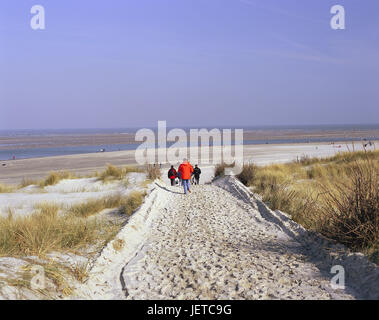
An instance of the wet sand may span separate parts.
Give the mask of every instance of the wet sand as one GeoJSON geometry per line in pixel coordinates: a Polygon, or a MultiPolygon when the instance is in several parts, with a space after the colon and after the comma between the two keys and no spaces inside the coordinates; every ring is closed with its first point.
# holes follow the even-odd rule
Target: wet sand
{"type": "MultiPolygon", "coordinates": [[[[135,150],[130,150],[126,151],[122,151],[61,156],[41,158],[0,161],[0,182],[8,184],[17,184],[21,182],[23,178],[34,179],[39,179],[43,178],[51,171],[57,171],[68,170],[76,173],[80,175],[87,175],[102,170],[109,163],[117,166],[124,165],[136,165],[135,156],[135,150]]],[[[332,145],[329,143],[308,143],[304,144],[298,144],[258,145],[244,145],[244,162],[254,162],[260,165],[271,163],[278,163],[291,161],[304,155],[312,157],[316,156],[321,157],[331,156],[339,152],[353,150],[352,144],[340,143],[336,143],[332,145]]],[[[360,143],[355,143],[355,151],[364,149],[360,143]]],[[[370,150],[374,149],[375,145],[368,149],[370,150]]],[[[169,164],[161,164],[165,167],[169,164]]],[[[198,165],[209,165],[200,163],[198,165]]]]}

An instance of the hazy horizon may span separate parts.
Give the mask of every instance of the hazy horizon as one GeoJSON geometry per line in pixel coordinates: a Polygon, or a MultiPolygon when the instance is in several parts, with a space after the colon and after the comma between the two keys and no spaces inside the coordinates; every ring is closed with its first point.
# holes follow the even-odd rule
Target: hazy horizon
{"type": "MultiPolygon", "coordinates": [[[[234,126],[220,125],[207,125],[198,127],[194,126],[183,126],[178,128],[186,130],[189,129],[199,129],[203,128],[208,129],[215,128],[224,129],[222,128],[243,129],[246,131],[253,130],[273,130],[277,129],[290,130],[298,130],[302,129],[307,130],[325,130],[329,129],[331,130],[342,129],[346,130],[361,129],[371,129],[375,130],[379,129],[379,123],[369,123],[355,124],[351,123],[349,124],[309,124],[301,125],[297,124],[281,125],[258,125],[254,126],[250,125],[245,126],[239,125],[234,126]]],[[[69,133],[73,133],[83,131],[102,133],[102,131],[116,132],[123,130],[131,130],[136,131],[142,128],[135,125],[135,127],[132,126],[128,127],[105,127],[93,128],[89,127],[75,128],[26,128],[4,129],[0,128],[0,135],[9,132],[40,132],[38,131],[55,132],[66,131],[69,133]]],[[[153,129],[157,129],[157,126],[147,126],[144,128],[153,129]]],[[[167,130],[173,129],[178,127],[168,125],[167,130]]]]}

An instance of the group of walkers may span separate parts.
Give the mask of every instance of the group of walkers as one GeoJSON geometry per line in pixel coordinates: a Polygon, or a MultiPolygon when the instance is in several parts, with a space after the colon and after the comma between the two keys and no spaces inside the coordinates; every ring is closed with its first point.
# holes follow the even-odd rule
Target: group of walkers
{"type": "Polygon", "coordinates": [[[190,194],[191,193],[190,186],[192,184],[198,185],[199,183],[201,171],[197,164],[194,169],[187,159],[185,159],[181,165],[179,167],[177,171],[175,170],[174,166],[171,166],[170,170],[168,172],[168,178],[169,178],[171,182],[171,186],[173,186],[177,184],[182,185],[184,188],[184,193],[187,194],[187,190],[190,194]]]}

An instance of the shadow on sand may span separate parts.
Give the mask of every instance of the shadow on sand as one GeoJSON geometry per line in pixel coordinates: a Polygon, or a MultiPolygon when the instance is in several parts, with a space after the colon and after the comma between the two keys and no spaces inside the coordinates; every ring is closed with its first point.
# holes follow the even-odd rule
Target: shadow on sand
{"type": "Polygon", "coordinates": [[[155,185],[164,190],[171,193],[178,194],[184,194],[184,192],[179,192],[173,191],[169,189],[164,186],[161,185],[156,182],[155,181],[155,185]]]}
{"type": "MultiPolygon", "coordinates": [[[[323,278],[330,279],[335,275],[330,272],[333,266],[340,265],[344,267],[345,273],[345,288],[344,292],[353,296],[357,299],[379,299],[379,268],[368,260],[366,257],[360,254],[351,254],[348,249],[332,240],[327,239],[316,233],[305,229],[296,223],[289,217],[279,211],[272,211],[261,201],[254,196],[251,192],[228,181],[228,183],[222,187],[233,194],[236,198],[248,204],[258,211],[262,218],[275,225],[289,237],[292,241],[285,246],[287,253],[298,254],[302,255],[306,261],[311,263],[316,266],[323,278]]],[[[268,243],[259,249],[269,251],[283,254],[283,247],[275,243],[268,243]]],[[[242,249],[256,251],[253,243],[240,244],[242,249]]]]}

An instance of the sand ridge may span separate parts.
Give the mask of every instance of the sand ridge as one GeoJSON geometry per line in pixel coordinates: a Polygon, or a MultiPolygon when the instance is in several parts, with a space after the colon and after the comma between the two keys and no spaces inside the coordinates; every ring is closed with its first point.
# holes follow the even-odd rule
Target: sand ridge
{"type": "Polygon", "coordinates": [[[110,243],[92,269],[88,283],[74,296],[80,299],[283,299],[379,299],[379,270],[362,255],[349,253],[346,249],[305,230],[279,211],[274,212],[269,209],[235,178],[229,177],[210,184],[194,186],[191,194],[184,196],[181,188],[168,186],[162,182],[156,181],[154,188],[141,208],[117,237],[125,240],[125,247],[117,253],[110,243]],[[334,290],[331,286],[331,267],[336,264],[344,266],[346,270],[346,289],[334,290]]]}

